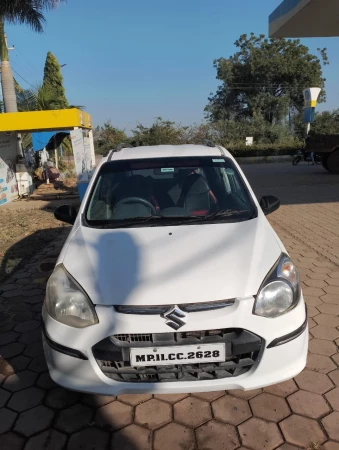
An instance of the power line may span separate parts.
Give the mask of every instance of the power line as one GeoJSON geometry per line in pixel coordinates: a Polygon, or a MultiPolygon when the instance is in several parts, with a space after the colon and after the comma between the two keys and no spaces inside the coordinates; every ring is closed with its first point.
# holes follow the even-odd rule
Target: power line
{"type": "Polygon", "coordinates": [[[34,89],[36,89],[36,87],[34,86],[24,78],[12,67],[12,71],[17,75],[25,82],[29,85],[34,89]]]}
{"type": "Polygon", "coordinates": [[[19,57],[20,57],[24,58],[29,66],[37,73],[39,73],[38,69],[35,67],[34,66],[31,60],[25,55],[18,50],[16,46],[15,50],[17,51],[19,57]]]}

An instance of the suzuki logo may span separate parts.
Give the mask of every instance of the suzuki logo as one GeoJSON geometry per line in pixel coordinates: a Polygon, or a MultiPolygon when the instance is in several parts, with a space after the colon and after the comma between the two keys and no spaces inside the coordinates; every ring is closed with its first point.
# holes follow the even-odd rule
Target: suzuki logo
{"type": "Polygon", "coordinates": [[[186,317],[186,315],[177,305],[172,306],[168,311],[160,316],[166,319],[166,325],[167,325],[175,330],[177,330],[186,324],[186,320],[182,320],[186,317]]]}

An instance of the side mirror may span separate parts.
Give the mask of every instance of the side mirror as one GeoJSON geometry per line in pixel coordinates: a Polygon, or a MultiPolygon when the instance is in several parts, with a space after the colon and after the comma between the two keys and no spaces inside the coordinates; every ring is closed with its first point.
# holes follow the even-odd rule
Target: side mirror
{"type": "Polygon", "coordinates": [[[62,205],[58,207],[57,207],[55,211],[54,212],[54,217],[58,220],[73,225],[77,216],[77,212],[74,206],[70,205],[62,205]]]}
{"type": "Polygon", "coordinates": [[[280,201],[277,197],[268,195],[270,196],[263,196],[260,201],[260,205],[265,215],[268,215],[279,209],[280,205],[280,201]]]}

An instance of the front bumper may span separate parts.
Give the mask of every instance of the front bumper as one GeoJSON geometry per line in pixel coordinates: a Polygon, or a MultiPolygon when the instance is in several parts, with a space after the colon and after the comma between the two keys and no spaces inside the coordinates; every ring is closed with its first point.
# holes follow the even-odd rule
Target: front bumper
{"type": "Polygon", "coordinates": [[[220,328],[242,328],[261,337],[262,344],[259,356],[253,366],[245,374],[220,379],[189,381],[135,383],[127,381],[115,381],[104,374],[94,356],[92,347],[109,336],[124,333],[168,333],[169,330],[160,316],[142,316],[118,314],[110,307],[96,307],[100,324],[84,329],[74,329],[63,325],[45,315],[45,331],[47,338],[43,338],[44,349],[51,376],[55,382],[69,389],[96,394],[109,395],[117,395],[125,393],[177,393],[235,389],[248,390],[278,383],[292,378],[302,371],[306,364],[308,344],[308,327],[301,328],[306,318],[303,298],[294,310],[284,316],[274,319],[267,319],[252,315],[253,298],[238,300],[233,306],[221,310],[189,314],[189,321],[180,331],[189,331],[210,330],[220,328]],[[51,346],[51,341],[67,347],[71,347],[88,359],[82,359],[62,353],[51,346]],[[293,340],[270,348],[266,348],[276,339],[293,333],[298,329],[302,331],[293,340]]]}

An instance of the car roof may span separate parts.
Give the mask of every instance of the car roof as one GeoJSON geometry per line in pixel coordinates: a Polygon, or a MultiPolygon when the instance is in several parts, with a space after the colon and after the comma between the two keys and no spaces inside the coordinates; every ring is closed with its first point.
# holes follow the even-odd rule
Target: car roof
{"type": "Polygon", "coordinates": [[[203,145],[198,145],[188,144],[186,145],[168,145],[146,146],[135,147],[131,148],[127,147],[120,150],[111,152],[105,160],[112,161],[136,159],[161,158],[182,157],[201,157],[224,156],[232,158],[231,154],[223,147],[211,147],[203,145]]]}

